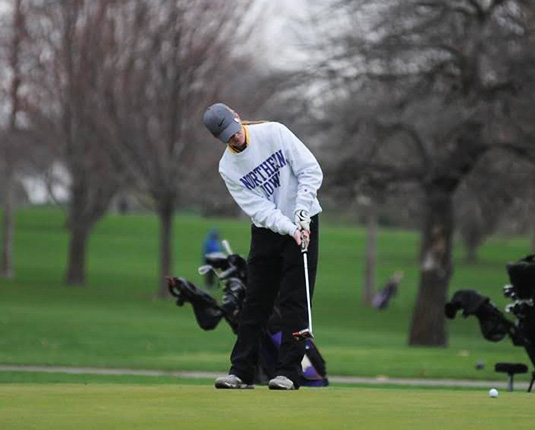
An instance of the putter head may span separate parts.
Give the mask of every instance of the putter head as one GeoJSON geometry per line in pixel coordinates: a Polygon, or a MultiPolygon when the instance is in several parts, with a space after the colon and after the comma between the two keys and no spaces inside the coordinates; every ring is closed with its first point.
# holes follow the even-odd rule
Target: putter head
{"type": "Polygon", "coordinates": [[[203,276],[204,275],[205,275],[212,270],[212,266],[208,265],[204,265],[200,267],[199,266],[198,271],[199,275],[203,276]]]}
{"type": "Polygon", "coordinates": [[[314,337],[311,331],[307,328],[308,329],[304,329],[297,332],[292,333],[292,337],[293,336],[295,340],[300,341],[308,339],[312,339],[314,337]]]}

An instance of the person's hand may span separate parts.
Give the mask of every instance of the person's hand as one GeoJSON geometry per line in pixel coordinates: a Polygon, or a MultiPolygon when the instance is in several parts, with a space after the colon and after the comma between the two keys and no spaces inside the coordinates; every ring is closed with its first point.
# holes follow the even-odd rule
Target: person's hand
{"type": "Polygon", "coordinates": [[[302,242],[301,231],[298,227],[292,235],[293,238],[297,244],[298,245],[300,246],[302,242]]]}
{"type": "Polygon", "coordinates": [[[310,240],[310,232],[305,230],[300,230],[298,227],[293,234],[292,236],[297,244],[297,245],[301,246],[302,249],[307,250],[310,240]]]}
{"type": "Polygon", "coordinates": [[[305,231],[310,232],[310,227],[311,219],[307,211],[303,210],[299,210],[295,212],[295,223],[301,230],[305,231]]]}

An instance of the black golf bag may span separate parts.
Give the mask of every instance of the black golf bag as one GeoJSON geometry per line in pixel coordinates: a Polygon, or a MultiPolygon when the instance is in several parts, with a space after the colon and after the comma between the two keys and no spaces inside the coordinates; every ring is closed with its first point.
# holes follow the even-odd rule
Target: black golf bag
{"type": "MultiPolygon", "coordinates": [[[[534,366],[535,364],[535,255],[530,255],[516,262],[507,264],[506,268],[511,284],[503,287],[504,296],[514,301],[505,307],[505,311],[514,315],[515,321],[508,320],[501,311],[486,297],[473,290],[459,290],[454,293],[450,302],[445,305],[445,313],[447,318],[454,319],[457,312],[462,309],[464,318],[474,315],[478,319],[483,338],[496,343],[508,335],[511,339],[513,344],[524,348],[534,366]]],[[[535,378],[535,372],[533,372],[531,381],[528,391],[531,391],[535,378]]]]}
{"type": "MultiPolygon", "coordinates": [[[[226,243],[228,250],[226,254],[220,253],[206,254],[206,260],[208,264],[199,268],[199,273],[203,275],[212,269],[219,279],[223,289],[221,304],[212,296],[185,279],[180,277],[167,277],[169,291],[176,299],[176,305],[182,306],[186,303],[191,303],[198,325],[204,330],[214,330],[223,318],[230,326],[233,332],[237,334],[240,314],[246,294],[247,276],[247,265],[245,260],[237,254],[232,253],[226,243]]],[[[281,316],[276,303],[274,310],[270,318],[265,331],[260,338],[260,347],[259,360],[255,373],[255,383],[264,384],[273,378],[282,336],[280,329],[281,316]]],[[[302,362],[301,386],[325,386],[329,384],[326,371],[326,363],[312,339],[307,339],[305,355],[302,362]]]]}

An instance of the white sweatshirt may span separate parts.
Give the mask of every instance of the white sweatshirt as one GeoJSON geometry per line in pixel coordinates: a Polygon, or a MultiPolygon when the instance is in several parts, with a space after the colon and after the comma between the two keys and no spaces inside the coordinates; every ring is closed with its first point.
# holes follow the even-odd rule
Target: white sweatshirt
{"type": "Polygon", "coordinates": [[[251,219],[255,226],[269,229],[283,235],[292,235],[298,227],[293,223],[295,210],[306,210],[311,217],[322,211],[317,198],[317,192],[321,185],[323,177],[321,169],[316,159],[304,144],[285,126],[275,121],[245,126],[249,144],[241,153],[235,153],[227,147],[219,163],[219,172],[233,198],[240,207],[251,219]]]}

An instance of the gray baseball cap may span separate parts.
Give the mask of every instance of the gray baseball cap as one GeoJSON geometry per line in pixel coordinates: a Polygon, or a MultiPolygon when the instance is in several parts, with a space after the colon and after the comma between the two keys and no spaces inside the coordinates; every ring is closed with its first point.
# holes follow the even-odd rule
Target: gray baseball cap
{"type": "Polygon", "coordinates": [[[204,114],[203,119],[204,123],[207,128],[214,136],[222,141],[222,142],[227,143],[232,136],[241,130],[242,126],[240,121],[235,112],[223,103],[216,103],[207,108],[204,114]]]}

